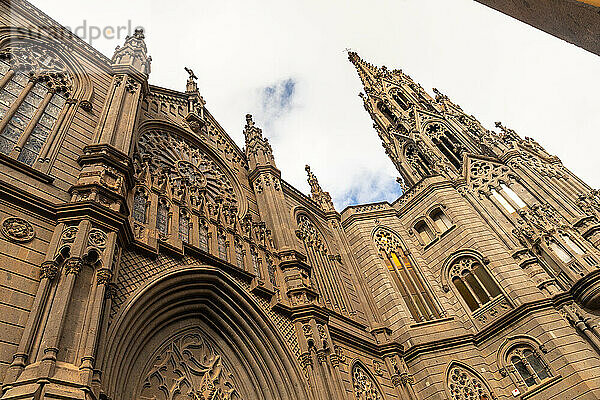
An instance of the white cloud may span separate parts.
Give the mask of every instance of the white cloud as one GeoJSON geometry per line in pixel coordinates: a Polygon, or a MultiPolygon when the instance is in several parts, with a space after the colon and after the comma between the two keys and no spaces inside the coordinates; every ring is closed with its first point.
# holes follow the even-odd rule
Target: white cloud
{"type": "MultiPolygon", "coordinates": [[[[599,143],[600,114],[596,110],[596,93],[600,92],[600,60],[594,55],[470,0],[318,1],[287,2],[270,0],[201,1],[183,0],[168,3],[145,0],[86,2],[67,0],[34,0],[34,4],[62,23],[75,27],[85,19],[89,23],[101,26],[126,24],[128,19],[146,28],[148,49],[153,58],[151,83],[183,91],[186,78],[184,66],[192,67],[198,76],[201,93],[208,102],[207,106],[238,144],[243,145],[242,131],[245,113],[253,113],[272,143],[278,165],[285,179],[308,194],[303,164],[310,163],[325,190],[330,191],[339,208],[356,201],[394,200],[399,192],[394,180],[398,174],[384,153],[377,136],[357,94],[363,89],[343,50],[349,46],[374,64],[403,69],[427,89],[437,87],[490,128],[498,119],[524,136],[534,137],[552,153],[557,154],[567,166],[593,186],[600,187],[600,160],[596,154],[599,143]],[[288,78],[294,82],[293,94],[286,107],[281,107],[281,86],[288,78]],[[265,88],[273,88],[274,94],[265,98],[265,88]]],[[[120,41],[96,40],[96,46],[109,56],[120,41]]]]}

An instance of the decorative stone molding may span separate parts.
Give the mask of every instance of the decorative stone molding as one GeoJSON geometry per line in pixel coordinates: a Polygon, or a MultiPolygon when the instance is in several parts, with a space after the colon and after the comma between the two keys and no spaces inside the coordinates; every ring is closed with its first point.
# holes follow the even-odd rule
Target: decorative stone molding
{"type": "Polygon", "coordinates": [[[81,259],[77,258],[70,258],[65,261],[64,266],[65,274],[67,275],[71,274],[78,275],[81,270],[83,264],[81,259]]]}
{"type": "Polygon", "coordinates": [[[168,400],[176,398],[178,394],[197,400],[228,400],[239,399],[241,395],[237,389],[233,372],[217,349],[205,338],[199,333],[193,332],[184,335],[174,340],[162,349],[155,358],[153,364],[145,374],[139,390],[139,397],[168,400]]]}
{"type": "Polygon", "coordinates": [[[40,267],[40,277],[41,279],[45,279],[54,280],[58,274],[59,268],[59,267],[56,262],[51,260],[51,261],[44,261],[40,267]]]}
{"type": "Polygon", "coordinates": [[[35,231],[32,225],[27,221],[21,218],[15,217],[8,217],[2,221],[0,230],[5,237],[11,241],[15,242],[24,243],[31,241],[35,236],[35,231]]]}
{"type": "Polygon", "coordinates": [[[356,363],[352,370],[352,377],[355,399],[360,400],[383,400],[383,397],[377,385],[365,369],[360,363],[356,363]]]}

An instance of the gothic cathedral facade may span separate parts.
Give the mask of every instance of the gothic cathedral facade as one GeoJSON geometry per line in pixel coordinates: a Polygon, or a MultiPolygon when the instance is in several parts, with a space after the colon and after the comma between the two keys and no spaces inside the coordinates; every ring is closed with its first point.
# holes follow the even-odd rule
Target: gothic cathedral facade
{"type": "Polygon", "coordinates": [[[78,38],[67,35],[64,28],[24,0],[0,1],[0,399],[173,400],[329,400],[510,400],[599,400],[600,394],[600,196],[537,143],[498,123],[498,132],[488,130],[437,89],[434,98],[402,71],[373,66],[351,51],[348,56],[365,88],[361,98],[387,153],[399,171],[403,194],[394,202],[354,205],[339,213],[307,165],[311,196],[306,196],[283,180],[265,133],[246,115],[245,147],[241,150],[208,111],[191,70],[184,92],[149,85],[150,61],[141,29],[127,38],[110,60],[78,38]],[[53,28],[35,35],[20,27],[33,25],[53,28]]]}

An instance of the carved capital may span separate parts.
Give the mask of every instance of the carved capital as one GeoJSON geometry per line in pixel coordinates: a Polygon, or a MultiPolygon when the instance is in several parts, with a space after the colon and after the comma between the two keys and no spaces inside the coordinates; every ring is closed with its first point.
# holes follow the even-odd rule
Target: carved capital
{"type": "Polygon", "coordinates": [[[54,280],[58,274],[59,268],[56,262],[54,261],[44,261],[40,267],[40,277],[41,279],[45,279],[54,280]]]}
{"type": "Polygon", "coordinates": [[[81,271],[82,265],[82,260],[79,258],[70,258],[65,262],[64,267],[66,276],[67,275],[72,274],[77,275],[81,271]]]}
{"type": "Polygon", "coordinates": [[[107,284],[111,281],[112,277],[112,272],[110,269],[104,268],[97,271],[97,284],[98,286],[107,284]]]}

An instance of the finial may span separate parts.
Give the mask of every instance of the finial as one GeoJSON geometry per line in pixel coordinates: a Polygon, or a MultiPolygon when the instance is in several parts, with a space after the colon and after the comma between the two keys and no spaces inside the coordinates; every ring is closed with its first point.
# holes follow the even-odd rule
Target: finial
{"type": "Polygon", "coordinates": [[[315,175],[311,171],[310,165],[306,164],[305,169],[308,175],[307,180],[311,188],[311,196],[314,201],[325,211],[334,211],[335,209],[332,202],[331,197],[329,193],[323,191],[315,175]]]}
{"type": "Polygon", "coordinates": [[[141,39],[139,40],[145,39],[144,30],[142,27],[137,27],[134,32],[134,37],[137,39],[141,39]]]}

